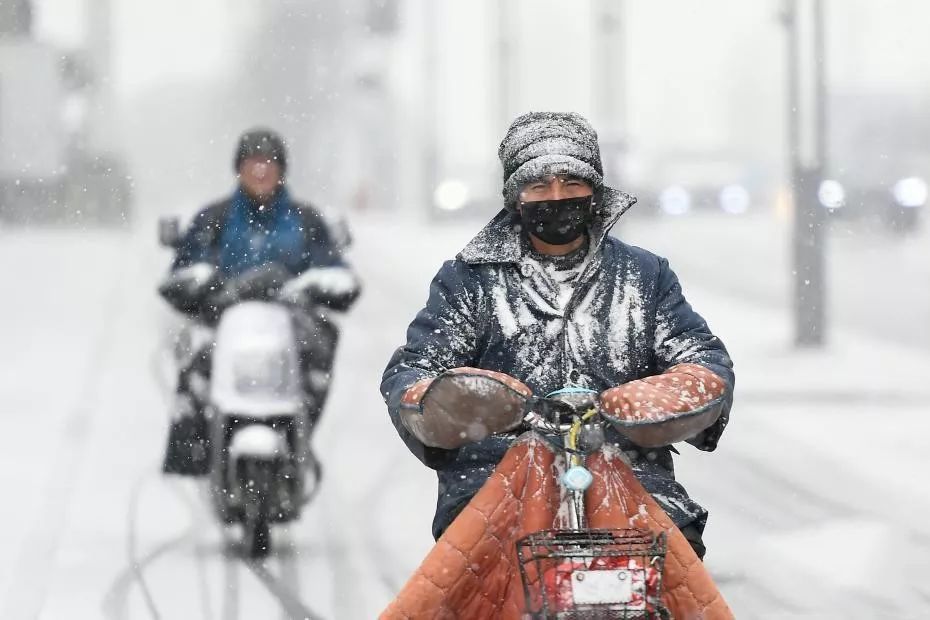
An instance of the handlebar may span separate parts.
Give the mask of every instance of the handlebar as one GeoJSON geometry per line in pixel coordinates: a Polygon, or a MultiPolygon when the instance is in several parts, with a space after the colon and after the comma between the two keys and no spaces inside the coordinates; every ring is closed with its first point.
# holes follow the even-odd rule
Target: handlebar
{"type": "Polygon", "coordinates": [[[592,475],[584,466],[585,456],[599,449],[604,443],[603,420],[597,392],[575,387],[552,392],[545,397],[532,399],[527,404],[527,411],[524,420],[533,430],[560,437],[560,447],[565,453],[567,469],[560,479],[562,483],[571,493],[568,502],[570,527],[577,529],[585,525],[584,493],[593,481],[592,475]]]}
{"type": "Polygon", "coordinates": [[[281,265],[276,263],[269,264],[251,269],[242,274],[222,280],[213,292],[208,294],[206,298],[207,305],[214,316],[219,317],[225,310],[239,302],[249,300],[264,300],[275,299],[278,292],[289,277],[287,270],[281,265]]]}
{"type": "Polygon", "coordinates": [[[260,299],[273,298],[291,276],[287,269],[278,263],[274,262],[265,265],[253,268],[236,277],[227,279],[224,283],[223,289],[227,290],[232,296],[241,299],[260,299]]]}
{"type": "Polygon", "coordinates": [[[581,424],[591,424],[602,412],[597,398],[598,392],[580,388],[566,388],[549,394],[545,397],[531,399],[527,404],[527,412],[524,417],[524,422],[532,429],[548,434],[565,436],[573,432],[577,432],[581,424]]]}

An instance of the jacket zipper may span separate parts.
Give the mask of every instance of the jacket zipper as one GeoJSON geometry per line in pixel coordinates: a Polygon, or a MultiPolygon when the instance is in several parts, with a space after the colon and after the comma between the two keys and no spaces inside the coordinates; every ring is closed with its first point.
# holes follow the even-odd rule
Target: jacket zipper
{"type": "MultiPolygon", "coordinates": [[[[562,347],[560,363],[560,368],[563,384],[567,385],[572,382],[566,367],[566,360],[568,356],[568,326],[570,318],[572,317],[579,303],[579,295],[578,291],[582,288],[582,284],[591,278],[591,272],[596,258],[592,253],[591,260],[587,264],[573,287],[572,293],[563,313],[561,334],[562,336],[562,347]]],[[[593,252],[601,252],[602,248],[607,235],[605,234],[594,248],[593,252]]]]}

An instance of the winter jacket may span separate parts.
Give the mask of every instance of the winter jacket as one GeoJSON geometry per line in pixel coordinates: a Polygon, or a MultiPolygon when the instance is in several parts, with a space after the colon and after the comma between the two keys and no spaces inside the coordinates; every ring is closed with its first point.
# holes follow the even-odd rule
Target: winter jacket
{"type": "Polygon", "coordinates": [[[263,261],[279,260],[295,275],[311,267],[344,266],[339,248],[333,243],[327,226],[319,212],[311,206],[292,201],[283,187],[265,212],[256,212],[240,188],[231,197],[207,207],[197,214],[179,247],[172,269],[176,270],[200,262],[207,262],[218,267],[224,275],[238,275],[249,268],[259,266],[263,261]],[[260,244],[249,243],[257,235],[265,235],[260,244]],[[257,251],[249,251],[256,245],[257,251]]]}
{"type": "MultiPolygon", "coordinates": [[[[313,268],[344,268],[347,278],[348,294],[331,295],[321,302],[335,310],[346,310],[358,297],[358,285],[342,256],[342,248],[334,241],[326,222],[317,210],[309,205],[292,201],[286,188],[281,188],[267,209],[258,212],[251,204],[248,198],[240,188],[230,197],[207,207],[196,215],[177,248],[171,273],[178,273],[187,268],[203,263],[214,266],[221,277],[235,277],[251,269],[274,262],[280,264],[293,276],[298,277],[313,268]]],[[[165,287],[171,293],[162,295],[180,311],[197,313],[206,302],[202,290],[192,290],[190,294],[180,294],[178,287],[165,287]]]]}
{"type": "MultiPolygon", "coordinates": [[[[409,326],[406,344],[396,351],[385,370],[381,388],[395,427],[407,446],[425,464],[438,472],[439,494],[432,532],[437,538],[485,481],[516,437],[518,432],[492,436],[451,451],[424,446],[402,424],[398,407],[405,391],[417,381],[456,367],[470,366],[507,373],[527,384],[539,396],[567,386],[579,386],[599,391],[661,372],[681,362],[705,366],[727,382],[726,405],[716,424],[689,441],[702,450],[713,451],[728,419],[734,380],[731,361],[725,347],[685,299],[678,281],[666,259],[608,236],[610,229],[636,199],[605,187],[590,233],[590,249],[567,302],[542,265],[526,249],[515,214],[505,208],[451,261],[446,262],[432,281],[428,301],[409,326]]],[[[692,523],[702,530],[708,513],[675,481],[671,446],[644,450],[610,429],[607,438],[626,452],[640,481],[679,527],[692,523]]]]}

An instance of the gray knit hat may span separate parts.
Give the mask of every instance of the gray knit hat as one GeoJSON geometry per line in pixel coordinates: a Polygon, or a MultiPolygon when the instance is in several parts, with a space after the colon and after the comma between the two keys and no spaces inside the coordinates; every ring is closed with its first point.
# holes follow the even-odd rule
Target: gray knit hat
{"type": "Polygon", "coordinates": [[[599,190],[603,183],[603,172],[596,132],[587,120],[577,113],[529,112],[515,119],[501,143],[498,153],[503,167],[504,178],[503,195],[507,206],[512,208],[516,204],[520,188],[529,182],[556,174],[564,174],[583,179],[599,190]]]}

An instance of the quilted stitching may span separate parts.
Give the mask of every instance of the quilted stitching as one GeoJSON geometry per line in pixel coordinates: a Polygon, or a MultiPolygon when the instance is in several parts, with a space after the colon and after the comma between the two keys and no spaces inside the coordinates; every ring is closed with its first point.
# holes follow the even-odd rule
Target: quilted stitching
{"type": "MultiPolygon", "coordinates": [[[[560,490],[556,483],[556,457],[548,445],[533,434],[528,434],[514,444],[487,482],[440,539],[396,598],[381,616],[382,620],[498,618],[502,620],[520,620],[524,610],[524,595],[515,552],[515,541],[528,533],[552,527],[556,521],[560,490]]],[[[687,542],[665,513],[643,488],[618,449],[609,446],[589,458],[587,463],[595,478],[587,497],[589,524],[595,528],[647,528],[655,532],[667,532],[669,543],[665,570],[663,600],[676,620],[726,620],[734,617],[708,573],[687,542]]]]}
{"type": "Polygon", "coordinates": [[[668,543],[663,586],[663,600],[674,618],[692,620],[724,620],[734,617],[706,569],[683,536],[665,513],[644,489],[630,468],[619,455],[621,451],[608,445],[604,450],[590,457],[587,463],[595,478],[587,497],[589,524],[594,528],[629,527],[647,528],[657,533],[666,531],[668,543]]]}
{"type": "Polygon", "coordinates": [[[396,598],[382,614],[381,619],[498,618],[505,620],[519,620],[523,610],[523,590],[514,550],[516,540],[531,531],[551,526],[557,507],[558,490],[551,470],[555,454],[531,434],[515,443],[487,482],[440,539],[396,598]]]}

